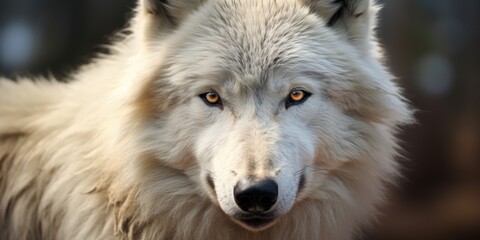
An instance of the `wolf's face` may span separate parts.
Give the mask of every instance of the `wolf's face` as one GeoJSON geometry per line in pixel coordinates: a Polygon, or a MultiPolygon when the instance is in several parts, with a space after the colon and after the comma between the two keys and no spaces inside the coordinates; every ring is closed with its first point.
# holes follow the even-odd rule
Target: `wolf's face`
{"type": "Polygon", "coordinates": [[[378,155],[388,157],[393,151],[393,145],[384,150],[376,149],[382,140],[379,132],[381,128],[391,129],[398,123],[408,118],[408,112],[388,74],[376,60],[369,39],[372,10],[367,1],[345,1],[344,6],[338,6],[328,1],[211,0],[188,3],[181,1],[174,6],[156,5],[147,1],[147,17],[152,25],[163,19],[157,16],[163,12],[172,14],[169,24],[161,23],[164,28],[172,28],[158,37],[150,27],[144,34],[151,41],[148,56],[151,62],[157,53],[166,56],[160,67],[151,93],[159,104],[154,129],[149,134],[151,145],[158,159],[172,167],[183,170],[195,180],[211,200],[236,222],[250,230],[262,230],[274,224],[276,220],[289,212],[296,203],[306,199],[322,199],[325,185],[337,180],[339,172],[349,164],[379,165],[380,170],[393,172],[393,163],[372,163],[380,159],[370,159],[369,151],[379,151],[378,155]]]}

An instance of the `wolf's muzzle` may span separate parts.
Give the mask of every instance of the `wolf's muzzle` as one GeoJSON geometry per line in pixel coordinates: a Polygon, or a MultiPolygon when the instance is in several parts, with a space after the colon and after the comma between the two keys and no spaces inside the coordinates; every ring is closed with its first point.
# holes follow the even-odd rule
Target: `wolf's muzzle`
{"type": "Polygon", "coordinates": [[[238,182],[234,188],[234,195],[237,206],[241,209],[246,212],[253,213],[264,213],[270,210],[274,206],[277,201],[278,193],[278,186],[276,182],[271,179],[267,179],[256,181],[250,178],[244,178],[238,182]]]}

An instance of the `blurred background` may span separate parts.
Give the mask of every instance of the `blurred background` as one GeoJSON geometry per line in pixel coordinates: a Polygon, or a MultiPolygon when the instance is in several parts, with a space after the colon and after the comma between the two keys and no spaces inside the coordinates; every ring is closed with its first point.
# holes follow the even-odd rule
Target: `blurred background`
{"type": "MultiPolygon", "coordinates": [[[[396,240],[480,240],[480,0],[380,0],[384,7],[379,20],[379,38],[387,53],[388,64],[405,89],[406,95],[419,112],[415,115],[419,124],[406,127],[401,136],[405,150],[404,171],[405,178],[397,188],[391,192],[392,203],[386,207],[376,226],[367,232],[361,239],[396,240]]],[[[75,1],[53,0],[0,0],[0,75],[9,77],[20,76],[53,76],[64,81],[68,74],[97,53],[106,51],[100,46],[108,43],[112,33],[121,30],[131,15],[136,0],[89,0],[75,1]]]]}

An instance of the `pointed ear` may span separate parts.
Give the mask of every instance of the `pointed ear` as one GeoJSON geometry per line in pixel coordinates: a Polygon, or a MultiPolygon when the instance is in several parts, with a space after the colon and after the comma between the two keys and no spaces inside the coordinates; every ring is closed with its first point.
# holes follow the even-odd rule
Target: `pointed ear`
{"type": "MultiPolygon", "coordinates": [[[[188,14],[197,9],[204,0],[139,0],[139,3],[135,20],[135,24],[139,24],[143,32],[143,36],[149,40],[148,38],[155,36],[160,36],[173,30],[184,21],[188,14]]],[[[133,28],[137,30],[137,27],[133,28]]]]}
{"type": "Polygon", "coordinates": [[[374,3],[376,1],[370,0],[304,0],[305,3],[316,13],[326,21],[327,25],[342,34],[351,42],[355,45],[361,47],[368,45],[369,42],[373,36],[373,30],[375,26],[375,19],[378,8],[374,3]]]}

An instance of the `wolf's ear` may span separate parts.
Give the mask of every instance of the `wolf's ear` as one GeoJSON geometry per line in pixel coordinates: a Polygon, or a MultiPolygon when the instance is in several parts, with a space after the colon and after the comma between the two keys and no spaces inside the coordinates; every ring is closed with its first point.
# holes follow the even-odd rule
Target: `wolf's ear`
{"type": "Polygon", "coordinates": [[[186,17],[190,13],[199,7],[204,0],[139,0],[139,4],[136,17],[136,24],[141,24],[144,33],[144,37],[148,38],[152,36],[160,36],[164,33],[174,30],[186,17]]]}
{"type": "Polygon", "coordinates": [[[346,37],[351,42],[355,45],[362,48],[367,45],[370,39],[373,35],[373,30],[375,26],[375,19],[378,9],[373,0],[303,0],[310,8],[314,12],[324,19],[329,27],[333,28],[346,37]]]}

